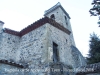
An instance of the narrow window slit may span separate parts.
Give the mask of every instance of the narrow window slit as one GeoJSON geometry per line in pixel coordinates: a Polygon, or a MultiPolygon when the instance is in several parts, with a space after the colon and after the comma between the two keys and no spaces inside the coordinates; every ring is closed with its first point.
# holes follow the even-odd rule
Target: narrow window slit
{"type": "Polygon", "coordinates": [[[58,53],[58,45],[57,44],[53,42],[53,62],[56,63],[60,60],[59,59],[58,56],[59,58],[58,53]]]}

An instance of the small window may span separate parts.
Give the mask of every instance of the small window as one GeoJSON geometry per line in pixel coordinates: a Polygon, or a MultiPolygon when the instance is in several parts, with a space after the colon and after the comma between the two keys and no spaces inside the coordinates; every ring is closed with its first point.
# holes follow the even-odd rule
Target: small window
{"type": "Polygon", "coordinates": [[[65,16],[64,15],[65,19],[66,25],[68,25],[67,17],[65,16]]]}
{"type": "Polygon", "coordinates": [[[58,56],[58,45],[57,44],[53,42],[53,62],[55,63],[59,61],[58,56]]]}
{"type": "Polygon", "coordinates": [[[66,38],[66,44],[68,40],[66,38]]]}
{"type": "Polygon", "coordinates": [[[65,20],[67,20],[66,16],[65,15],[65,20]]]}
{"type": "Polygon", "coordinates": [[[55,20],[55,15],[53,14],[49,17],[54,20],[55,20]]]}

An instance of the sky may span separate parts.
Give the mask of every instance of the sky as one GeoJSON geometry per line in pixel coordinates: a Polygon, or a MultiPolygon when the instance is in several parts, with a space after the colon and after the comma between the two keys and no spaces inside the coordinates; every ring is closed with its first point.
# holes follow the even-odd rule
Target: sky
{"type": "Polygon", "coordinates": [[[82,55],[86,57],[88,53],[89,49],[89,45],[90,35],[91,34],[94,32],[99,36],[100,35],[99,31],[100,33],[100,26],[99,28],[97,24],[98,18],[99,17],[91,17],[89,13],[89,9],[92,8],[91,2],[93,1],[91,0],[0,0],[0,20],[4,22],[5,24],[4,23],[4,28],[9,28],[13,30],[19,31],[24,28],[38,20],[43,17],[44,17],[43,14],[44,16],[44,11],[47,10],[59,2],[60,2],[63,7],[70,16],[71,18],[70,20],[72,29],[73,31],[74,38],[76,46],[80,51],[82,54],[82,55]]]}

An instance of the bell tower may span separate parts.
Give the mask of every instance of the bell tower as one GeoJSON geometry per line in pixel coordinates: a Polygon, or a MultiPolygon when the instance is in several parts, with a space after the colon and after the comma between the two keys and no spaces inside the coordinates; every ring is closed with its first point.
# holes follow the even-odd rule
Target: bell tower
{"type": "Polygon", "coordinates": [[[58,3],[49,9],[45,11],[44,16],[48,17],[54,20],[60,24],[62,26],[72,32],[71,33],[69,36],[71,40],[71,41],[73,44],[74,46],[75,44],[72,31],[71,27],[70,20],[71,19],[69,15],[61,5],[59,1],[58,3]]]}
{"type": "Polygon", "coordinates": [[[47,44],[46,44],[48,48],[46,55],[47,53],[48,55],[48,62],[52,62],[51,63],[54,67],[56,63],[57,65],[59,61],[59,64],[63,64],[71,67],[72,66],[73,68],[80,66],[81,64],[81,66],[85,64],[84,58],[83,57],[77,48],[75,44],[74,38],[73,36],[73,32],[71,27],[70,20],[71,19],[69,15],[65,10],[60,3],[59,1],[58,3],[49,9],[45,11],[44,16],[50,18],[50,23],[52,20],[52,23],[51,24],[47,23],[47,44]],[[70,34],[69,34],[65,32],[66,30],[70,32],[70,34]],[[77,66],[77,62],[79,65],[77,66]],[[82,59],[83,61],[80,60],[82,59]]]}

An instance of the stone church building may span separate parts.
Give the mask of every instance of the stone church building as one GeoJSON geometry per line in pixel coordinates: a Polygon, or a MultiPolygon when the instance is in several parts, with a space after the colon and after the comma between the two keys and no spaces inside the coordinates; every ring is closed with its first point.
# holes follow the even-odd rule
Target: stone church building
{"type": "Polygon", "coordinates": [[[6,28],[3,29],[3,26],[4,22],[0,21],[0,75],[74,75],[73,71],[74,73],[75,68],[86,65],[84,57],[82,55],[76,47],[75,44],[71,27],[70,18],[69,14],[68,14],[59,2],[58,3],[49,9],[45,11],[44,16],[44,18],[40,19],[18,32],[19,31],[16,31],[6,28]],[[72,72],[69,70],[73,70],[72,72]]]}

